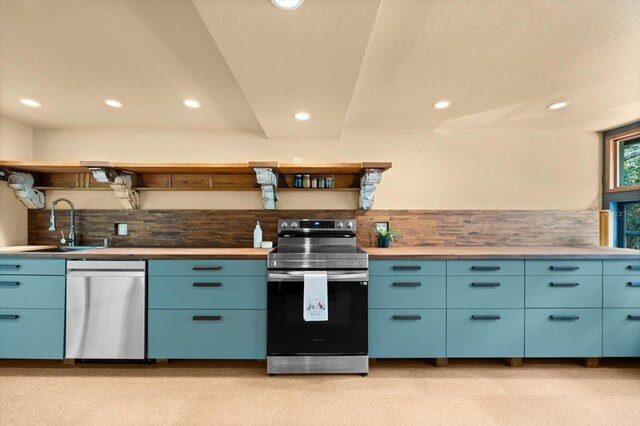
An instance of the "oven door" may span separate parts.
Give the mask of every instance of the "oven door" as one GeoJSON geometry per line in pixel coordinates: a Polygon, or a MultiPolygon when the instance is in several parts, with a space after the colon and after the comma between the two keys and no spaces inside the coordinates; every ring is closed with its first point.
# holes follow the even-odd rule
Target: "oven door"
{"type": "Polygon", "coordinates": [[[366,270],[352,271],[278,271],[270,270],[268,274],[267,317],[267,352],[269,356],[302,355],[366,355],[368,350],[368,274],[366,270]],[[328,274],[328,321],[312,321],[308,322],[303,319],[303,306],[304,272],[320,272],[328,274]]]}

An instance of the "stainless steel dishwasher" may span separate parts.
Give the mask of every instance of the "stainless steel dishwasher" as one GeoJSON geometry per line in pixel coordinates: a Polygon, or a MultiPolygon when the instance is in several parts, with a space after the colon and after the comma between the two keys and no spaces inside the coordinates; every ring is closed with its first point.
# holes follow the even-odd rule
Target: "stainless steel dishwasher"
{"type": "Polygon", "coordinates": [[[144,261],[67,261],[66,323],[65,358],[88,359],[127,359],[136,360],[145,358],[146,300],[146,265],[144,261]]]}

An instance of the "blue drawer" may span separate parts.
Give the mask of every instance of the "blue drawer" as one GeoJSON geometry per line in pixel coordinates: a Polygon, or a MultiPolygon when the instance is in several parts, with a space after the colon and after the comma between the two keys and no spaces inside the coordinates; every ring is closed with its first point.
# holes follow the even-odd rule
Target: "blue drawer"
{"type": "Polygon", "coordinates": [[[148,310],[148,358],[175,359],[264,359],[266,355],[266,310],[148,310]],[[194,320],[194,317],[207,317],[212,318],[219,317],[219,320],[194,320]]]}
{"type": "Polygon", "coordinates": [[[457,358],[474,357],[522,357],[524,353],[524,309],[447,309],[447,357],[457,358]]]}
{"type": "Polygon", "coordinates": [[[0,276],[7,275],[66,275],[66,261],[62,259],[35,259],[13,258],[0,258],[0,276]]]}
{"type": "Polygon", "coordinates": [[[369,356],[373,358],[438,358],[445,357],[446,323],[446,309],[369,309],[369,356]]]}
{"type": "Polygon", "coordinates": [[[602,309],[526,309],[525,357],[602,357],[602,309]]]}
{"type": "Polygon", "coordinates": [[[590,308],[598,308],[602,307],[602,276],[573,276],[569,277],[563,276],[558,277],[550,276],[526,276],[526,307],[539,308],[577,308],[581,307],[590,308]]]}
{"type": "Polygon", "coordinates": [[[604,307],[640,307],[640,276],[628,275],[603,276],[603,303],[604,307]]]}
{"type": "Polygon", "coordinates": [[[524,275],[524,261],[518,260],[453,260],[447,262],[447,275],[468,276],[499,275],[508,275],[515,276],[524,275]]]}
{"type": "Polygon", "coordinates": [[[150,309],[266,309],[266,279],[262,277],[210,277],[206,279],[198,277],[162,276],[151,276],[149,282],[148,305],[150,309]]]}
{"type": "Polygon", "coordinates": [[[369,308],[446,308],[446,276],[416,276],[408,277],[404,276],[400,277],[384,276],[371,276],[369,283],[369,308]]]}
{"type": "Polygon", "coordinates": [[[65,305],[65,276],[39,276],[13,275],[11,276],[0,276],[0,308],[41,308],[64,309],[65,305]]]}
{"type": "Polygon", "coordinates": [[[640,279],[640,254],[637,259],[633,260],[607,260],[603,261],[603,273],[606,275],[634,275],[638,279],[640,279]]]}
{"type": "Polygon", "coordinates": [[[62,359],[64,354],[64,310],[60,309],[0,309],[0,358],[37,359],[62,359]]]}
{"type": "Polygon", "coordinates": [[[524,276],[483,276],[479,277],[455,276],[451,276],[447,278],[447,308],[524,308],[524,276]]]}
{"type": "Polygon", "coordinates": [[[640,308],[624,308],[622,309],[604,309],[603,314],[603,356],[608,357],[640,357],[640,308]]]}
{"type": "Polygon", "coordinates": [[[210,260],[150,260],[148,264],[148,275],[151,276],[253,276],[266,276],[266,272],[267,264],[266,260],[220,260],[212,259],[210,260]]]}
{"type": "Polygon", "coordinates": [[[526,275],[538,275],[561,276],[602,275],[602,260],[528,260],[526,263],[526,275]]]}
{"type": "Polygon", "coordinates": [[[398,276],[421,275],[446,275],[446,262],[438,260],[371,260],[369,264],[369,275],[398,276]]]}

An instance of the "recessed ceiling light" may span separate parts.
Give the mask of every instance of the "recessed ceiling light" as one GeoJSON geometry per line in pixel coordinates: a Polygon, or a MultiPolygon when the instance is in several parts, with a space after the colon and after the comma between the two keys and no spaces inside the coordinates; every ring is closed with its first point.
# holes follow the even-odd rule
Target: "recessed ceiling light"
{"type": "Polygon", "coordinates": [[[433,107],[436,109],[444,109],[450,106],[451,102],[446,100],[441,100],[434,104],[433,107]]]}
{"type": "Polygon", "coordinates": [[[569,102],[563,101],[564,102],[559,102],[551,104],[552,105],[547,106],[547,109],[554,110],[556,110],[564,108],[567,106],[568,106],[569,102]]]}
{"type": "Polygon", "coordinates": [[[23,98],[18,100],[24,105],[34,108],[39,108],[43,105],[41,103],[31,99],[29,99],[23,98]]]}
{"type": "Polygon", "coordinates": [[[187,99],[183,101],[183,103],[184,105],[190,108],[197,109],[195,108],[200,108],[201,104],[197,100],[191,99],[187,99]]]}
{"type": "Polygon", "coordinates": [[[272,4],[278,8],[280,9],[289,11],[294,10],[298,8],[303,4],[304,0],[271,0],[272,4]]]}
{"type": "Polygon", "coordinates": [[[109,106],[115,108],[122,108],[123,106],[124,105],[120,102],[116,100],[110,99],[106,99],[108,100],[104,100],[104,103],[109,106]]]}
{"type": "Polygon", "coordinates": [[[310,114],[305,112],[299,112],[294,115],[294,116],[297,120],[301,121],[305,121],[310,119],[310,114]]]}

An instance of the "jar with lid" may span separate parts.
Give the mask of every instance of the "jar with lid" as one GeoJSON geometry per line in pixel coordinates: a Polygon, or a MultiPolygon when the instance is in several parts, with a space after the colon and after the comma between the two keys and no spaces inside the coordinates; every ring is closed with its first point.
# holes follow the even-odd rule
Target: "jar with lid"
{"type": "Polygon", "coordinates": [[[311,179],[311,188],[317,188],[318,186],[318,179],[314,177],[314,178],[311,179]]]}
{"type": "Polygon", "coordinates": [[[294,186],[296,188],[302,188],[303,186],[302,176],[301,174],[297,174],[295,175],[294,186]]]}
{"type": "Polygon", "coordinates": [[[303,177],[303,187],[306,188],[310,188],[311,184],[311,182],[310,175],[306,174],[303,177]]]}
{"type": "Polygon", "coordinates": [[[323,189],[325,188],[325,178],[318,178],[318,188],[323,189]]]}

